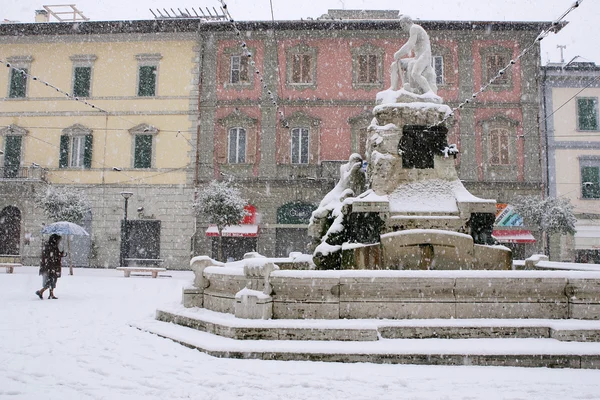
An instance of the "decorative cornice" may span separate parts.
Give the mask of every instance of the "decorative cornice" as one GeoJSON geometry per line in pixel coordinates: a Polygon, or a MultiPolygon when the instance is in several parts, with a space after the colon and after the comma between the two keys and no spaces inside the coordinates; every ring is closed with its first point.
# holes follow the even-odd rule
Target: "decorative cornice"
{"type": "Polygon", "coordinates": [[[155,135],[159,133],[159,130],[155,127],[151,125],[143,123],[129,129],[129,133],[133,135],[141,134],[148,135],[155,135]]]}
{"type": "Polygon", "coordinates": [[[92,134],[92,129],[88,128],[83,125],[79,124],[75,124],[62,130],[63,135],[75,136],[84,135],[88,135],[92,134]]]}
{"type": "Polygon", "coordinates": [[[24,128],[20,127],[14,124],[4,127],[0,128],[0,136],[13,135],[18,135],[23,136],[21,135],[26,135],[29,131],[24,128]]]}

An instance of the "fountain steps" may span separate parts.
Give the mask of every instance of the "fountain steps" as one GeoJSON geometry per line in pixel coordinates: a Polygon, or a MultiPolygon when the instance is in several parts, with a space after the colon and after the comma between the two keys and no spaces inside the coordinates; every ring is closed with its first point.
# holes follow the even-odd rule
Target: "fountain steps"
{"type": "Polygon", "coordinates": [[[157,320],[137,323],[135,327],[217,357],[275,360],[293,360],[343,362],[358,362],[441,365],[466,365],[580,368],[600,369],[600,322],[572,320],[438,320],[248,320],[235,318],[231,315],[212,312],[200,309],[157,310],[157,320]]]}

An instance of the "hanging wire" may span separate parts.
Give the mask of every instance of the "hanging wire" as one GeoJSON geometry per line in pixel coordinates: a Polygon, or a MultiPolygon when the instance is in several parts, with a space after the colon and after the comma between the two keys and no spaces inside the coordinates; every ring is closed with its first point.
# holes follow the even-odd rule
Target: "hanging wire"
{"type": "Polygon", "coordinates": [[[492,85],[498,79],[504,76],[505,73],[513,66],[527,53],[552,32],[555,32],[564,18],[581,4],[583,0],[576,0],[561,16],[552,22],[550,26],[543,30],[530,45],[521,51],[516,58],[510,60],[506,66],[498,71],[494,77],[493,77],[483,86],[476,92],[471,95],[471,98],[466,99],[453,109],[440,121],[428,127],[428,129],[438,126],[442,124],[449,119],[453,117],[455,112],[463,108],[468,104],[475,101],[478,96],[492,85]]]}
{"type": "Polygon", "coordinates": [[[236,22],[231,15],[228,9],[227,3],[223,0],[219,0],[221,4],[221,9],[229,22],[230,22],[237,37],[240,42],[240,45],[245,55],[248,59],[250,65],[254,68],[254,72],[259,79],[264,90],[266,90],[273,107],[274,105],[281,118],[284,118],[284,113],[280,109],[274,94],[268,87],[260,71],[257,67],[252,54],[249,50],[246,42],[242,38],[242,32],[238,27],[236,22]]]}
{"type": "Polygon", "coordinates": [[[82,103],[100,112],[108,114],[109,112],[103,109],[76,96],[74,96],[54,85],[35,76],[30,74],[25,70],[14,66],[9,62],[0,59],[0,63],[4,64],[9,68],[25,76],[30,78],[34,81],[38,81],[64,95],[68,98],[82,103]]]}

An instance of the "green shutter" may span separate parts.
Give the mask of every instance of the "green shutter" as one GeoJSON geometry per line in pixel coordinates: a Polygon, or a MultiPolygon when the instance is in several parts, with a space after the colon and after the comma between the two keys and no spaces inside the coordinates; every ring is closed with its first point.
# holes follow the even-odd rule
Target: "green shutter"
{"type": "Polygon", "coordinates": [[[91,67],[74,67],[74,82],[73,95],[79,97],[89,97],[90,93],[91,81],[91,67]]]}
{"type": "Polygon", "coordinates": [[[134,168],[151,168],[152,152],[152,135],[136,135],[135,140],[134,168]]]}
{"type": "Polygon", "coordinates": [[[5,178],[17,178],[19,174],[19,170],[21,162],[21,145],[22,137],[20,136],[10,135],[5,137],[4,175],[5,178]]]}
{"type": "Polygon", "coordinates": [[[22,70],[11,69],[10,87],[9,94],[9,98],[24,98],[26,95],[26,89],[27,77],[26,73],[29,71],[25,68],[20,69],[22,70]]]}
{"type": "Polygon", "coordinates": [[[93,135],[87,135],[85,136],[84,153],[84,168],[88,168],[87,169],[91,168],[92,158],[92,157],[93,135]]]}
{"type": "Polygon", "coordinates": [[[67,168],[68,166],[68,162],[69,146],[70,140],[69,136],[63,134],[60,138],[60,142],[59,163],[59,168],[67,168]]]}
{"type": "Polygon", "coordinates": [[[578,116],[578,128],[581,130],[598,130],[598,115],[597,98],[580,98],[577,100],[578,116]]]}
{"type": "Polygon", "coordinates": [[[600,167],[590,166],[585,166],[581,168],[582,190],[582,197],[589,199],[595,199],[600,198],[600,167]]]}
{"type": "Polygon", "coordinates": [[[139,77],[138,96],[155,96],[156,74],[156,66],[141,66],[139,69],[139,77]]]}

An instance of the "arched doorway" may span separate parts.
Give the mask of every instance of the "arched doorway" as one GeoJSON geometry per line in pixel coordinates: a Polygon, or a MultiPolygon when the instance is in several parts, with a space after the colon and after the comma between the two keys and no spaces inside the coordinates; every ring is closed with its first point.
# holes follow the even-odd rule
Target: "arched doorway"
{"type": "Polygon", "coordinates": [[[19,209],[13,206],[6,206],[0,213],[0,254],[7,255],[20,255],[20,242],[21,220],[21,213],[19,209]]]}

